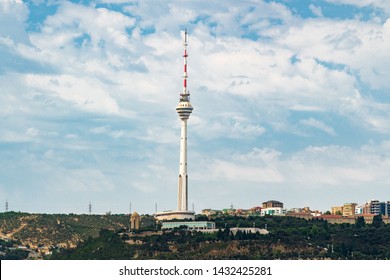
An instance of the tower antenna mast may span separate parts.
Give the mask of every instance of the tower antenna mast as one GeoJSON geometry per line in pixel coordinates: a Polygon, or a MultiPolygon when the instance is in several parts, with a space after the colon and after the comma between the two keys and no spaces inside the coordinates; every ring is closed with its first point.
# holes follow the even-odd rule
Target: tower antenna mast
{"type": "Polygon", "coordinates": [[[190,96],[189,92],[187,88],[187,81],[188,77],[187,68],[187,60],[188,56],[187,45],[188,47],[187,38],[187,30],[185,30],[184,35],[184,40],[183,44],[184,48],[184,52],[183,56],[184,60],[183,67],[184,65],[183,74],[183,92],[179,95],[181,96],[180,101],[181,102],[189,102],[190,100],[190,96]]]}

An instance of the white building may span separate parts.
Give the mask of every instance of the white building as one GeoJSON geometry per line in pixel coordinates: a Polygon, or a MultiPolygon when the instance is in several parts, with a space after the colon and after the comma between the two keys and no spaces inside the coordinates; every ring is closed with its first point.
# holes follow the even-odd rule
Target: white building
{"type": "Polygon", "coordinates": [[[273,215],[282,216],[286,215],[287,211],[288,210],[281,207],[271,207],[267,208],[261,209],[261,216],[269,215],[273,215]]]}
{"type": "Polygon", "coordinates": [[[364,206],[362,205],[358,206],[356,206],[355,209],[355,215],[359,215],[365,213],[363,212],[364,206]]]}

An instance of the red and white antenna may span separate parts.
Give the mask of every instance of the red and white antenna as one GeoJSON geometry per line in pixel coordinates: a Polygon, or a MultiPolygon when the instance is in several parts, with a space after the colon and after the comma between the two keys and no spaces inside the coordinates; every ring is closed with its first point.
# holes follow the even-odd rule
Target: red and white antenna
{"type": "Polygon", "coordinates": [[[183,44],[184,48],[184,52],[183,56],[184,60],[184,64],[183,83],[183,92],[179,95],[181,95],[181,97],[180,101],[189,101],[189,93],[187,89],[187,80],[188,76],[187,69],[187,59],[188,55],[187,48],[187,30],[185,30],[184,35],[184,42],[183,44]]]}

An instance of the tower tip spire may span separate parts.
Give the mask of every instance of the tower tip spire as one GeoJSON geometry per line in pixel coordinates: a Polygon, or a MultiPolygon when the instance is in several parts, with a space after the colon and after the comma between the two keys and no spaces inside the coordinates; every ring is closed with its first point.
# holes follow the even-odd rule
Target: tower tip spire
{"type": "Polygon", "coordinates": [[[184,31],[184,44],[186,47],[187,43],[187,33],[188,35],[187,30],[186,28],[184,31]]]}
{"type": "Polygon", "coordinates": [[[184,60],[184,64],[183,83],[183,90],[181,94],[180,95],[180,102],[189,102],[189,95],[190,95],[187,89],[187,81],[188,77],[187,68],[187,59],[188,55],[187,48],[188,43],[187,42],[187,29],[185,29],[184,34],[184,40],[183,44],[184,48],[184,52],[183,56],[184,60]]]}

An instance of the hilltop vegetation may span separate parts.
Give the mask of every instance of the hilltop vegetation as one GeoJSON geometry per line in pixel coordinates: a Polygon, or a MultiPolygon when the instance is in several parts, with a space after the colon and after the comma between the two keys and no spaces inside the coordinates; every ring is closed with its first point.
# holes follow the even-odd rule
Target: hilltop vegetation
{"type": "Polygon", "coordinates": [[[381,224],[373,225],[358,224],[352,226],[347,224],[333,225],[321,220],[313,220],[309,221],[290,217],[252,217],[248,218],[226,217],[215,220],[219,224],[227,227],[213,234],[205,234],[197,232],[190,232],[180,229],[162,234],[128,236],[120,235],[116,232],[105,230],[100,232],[99,238],[90,238],[73,249],[64,249],[52,255],[52,259],[390,259],[390,226],[381,224]],[[271,230],[269,235],[250,234],[240,233],[233,237],[229,232],[229,227],[244,226],[250,226],[254,224],[266,226],[271,230]]]}
{"type": "Polygon", "coordinates": [[[5,213],[0,213],[0,239],[7,239],[22,244],[31,248],[35,248],[47,246],[64,247],[75,247],[79,242],[91,237],[98,237],[101,229],[117,230],[129,227],[129,217],[125,215],[87,215],[65,214],[33,214],[17,212],[7,212],[5,213]]]}
{"type": "MultiPolygon", "coordinates": [[[[366,225],[363,219],[358,219],[355,225],[343,224],[330,224],[326,221],[314,219],[309,221],[300,218],[269,216],[263,217],[255,216],[247,217],[223,216],[214,219],[219,232],[211,233],[189,232],[181,228],[170,232],[157,232],[152,216],[143,216],[141,222],[144,229],[137,231],[135,235],[127,234],[129,223],[129,217],[125,215],[30,214],[26,213],[7,212],[0,214],[0,259],[46,258],[53,259],[390,259],[390,225],[384,225],[379,217],[370,225],[366,225]],[[232,237],[229,228],[235,227],[251,227],[268,228],[270,233],[266,235],[238,233],[232,237]],[[52,256],[44,254],[53,252],[52,256]]],[[[204,216],[198,216],[196,220],[209,220],[204,216]]]]}

